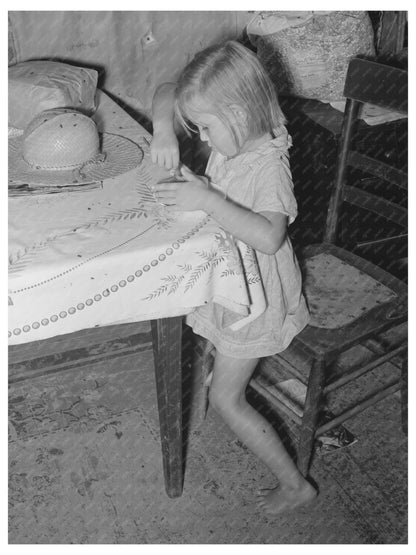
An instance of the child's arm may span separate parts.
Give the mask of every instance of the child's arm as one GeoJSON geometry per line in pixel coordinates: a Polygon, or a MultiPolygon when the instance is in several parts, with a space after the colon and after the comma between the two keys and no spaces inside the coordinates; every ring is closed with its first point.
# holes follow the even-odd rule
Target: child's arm
{"type": "Polygon", "coordinates": [[[153,137],[150,148],[152,161],[168,169],[174,169],[178,167],[179,163],[179,146],[174,127],[174,98],[176,85],[173,83],[165,83],[158,87],[153,98],[152,106],[153,128],[153,137]]]}
{"type": "Polygon", "coordinates": [[[263,212],[257,213],[228,201],[217,194],[208,201],[205,210],[208,213],[225,229],[231,233],[234,237],[246,243],[255,249],[266,254],[273,255],[280,249],[286,237],[287,231],[288,219],[285,214],[276,212],[263,212]]]}
{"type": "Polygon", "coordinates": [[[212,216],[219,224],[236,238],[241,240],[254,248],[266,254],[274,254],[281,246],[285,239],[287,231],[287,217],[284,213],[272,212],[266,212],[256,213],[225,199],[219,192],[209,187],[207,178],[195,175],[183,165],[180,170],[187,181],[182,183],[177,182],[173,183],[156,185],[155,189],[158,200],[163,203],[174,206],[179,210],[203,210],[212,216]]]}

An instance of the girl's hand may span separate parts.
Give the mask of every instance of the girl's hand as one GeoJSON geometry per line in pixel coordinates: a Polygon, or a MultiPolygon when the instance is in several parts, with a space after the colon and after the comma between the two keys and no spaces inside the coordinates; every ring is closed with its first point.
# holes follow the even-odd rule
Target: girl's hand
{"type": "Polygon", "coordinates": [[[209,187],[209,180],[205,177],[196,175],[185,166],[181,165],[181,172],[186,181],[181,181],[165,183],[159,183],[152,187],[156,198],[160,203],[168,206],[175,210],[184,211],[203,210],[210,192],[209,187]]]}
{"type": "Polygon", "coordinates": [[[173,130],[166,129],[164,130],[155,131],[153,137],[150,147],[151,158],[153,162],[169,170],[177,168],[179,164],[179,146],[177,138],[173,130]]]}

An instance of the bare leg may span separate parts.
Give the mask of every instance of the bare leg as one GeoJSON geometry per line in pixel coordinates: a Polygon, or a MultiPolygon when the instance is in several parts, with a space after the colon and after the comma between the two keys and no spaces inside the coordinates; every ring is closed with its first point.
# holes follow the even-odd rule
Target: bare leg
{"type": "Polygon", "coordinates": [[[304,478],[297,468],[271,424],[258,413],[247,401],[245,395],[245,390],[259,359],[236,359],[223,355],[217,351],[215,361],[209,399],[212,406],[222,417],[227,424],[244,444],[265,464],[276,477],[280,484],[279,489],[271,490],[265,495],[260,496],[260,503],[270,514],[276,514],[308,502],[316,496],[316,491],[304,478]]]}

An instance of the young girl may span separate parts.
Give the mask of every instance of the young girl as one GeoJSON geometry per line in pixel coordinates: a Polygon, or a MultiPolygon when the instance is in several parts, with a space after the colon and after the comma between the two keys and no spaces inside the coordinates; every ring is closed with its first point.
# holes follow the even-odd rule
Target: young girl
{"type": "Polygon", "coordinates": [[[308,322],[308,312],[301,290],[301,275],[287,232],[287,226],[295,219],[297,212],[288,160],[289,139],[273,86],[256,56],[237,42],[229,41],[222,45],[208,48],[197,55],[183,71],[177,84],[164,84],[156,93],[153,104],[154,134],[151,151],[153,161],[173,170],[179,165],[179,152],[173,124],[175,117],[187,129],[197,128],[202,141],[207,141],[212,150],[204,178],[182,166],[181,173],[186,182],[163,183],[155,186],[155,194],[159,201],[177,210],[204,210],[237,239],[249,244],[255,251],[267,302],[266,311],[235,332],[223,324],[223,307],[213,303],[199,307],[187,317],[187,322],[196,333],[214,343],[216,354],[209,396],[210,403],[244,444],[248,446],[268,467],[279,481],[279,487],[260,494],[259,502],[269,514],[277,514],[308,502],[316,496],[316,491],[300,473],[273,428],[246,400],[245,391],[260,358],[283,351],[308,322]]]}

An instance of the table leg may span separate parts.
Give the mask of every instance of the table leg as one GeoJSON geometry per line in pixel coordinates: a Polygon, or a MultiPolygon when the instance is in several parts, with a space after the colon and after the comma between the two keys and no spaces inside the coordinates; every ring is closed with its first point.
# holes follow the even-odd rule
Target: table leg
{"type": "Polygon", "coordinates": [[[162,449],[165,486],[168,496],[172,498],[181,496],[183,485],[183,461],[182,438],[182,375],[181,363],[182,335],[182,316],[151,321],[152,335],[159,418],[162,449]]]}

